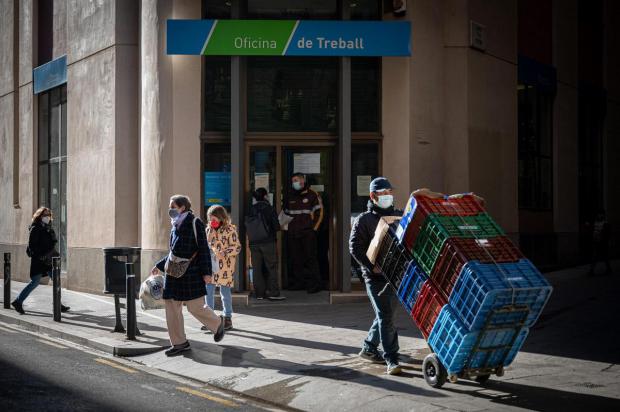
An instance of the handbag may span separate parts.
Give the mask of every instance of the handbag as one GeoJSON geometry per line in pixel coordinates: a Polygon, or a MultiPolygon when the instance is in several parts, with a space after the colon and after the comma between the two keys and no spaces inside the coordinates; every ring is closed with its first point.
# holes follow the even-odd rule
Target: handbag
{"type": "MultiPolygon", "coordinates": [[[[180,278],[185,274],[191,263],[196,256],[198,252],[197,250],[190,258],[183,258],[176,256],[170,251],[169,255],[166,261],[164,268],[166,274],[172,277],[176,278],[180,278]]],[[[196,223],[197,217],[195,217],[192,223],[195,237],[196,244],[199,248],[197,237],[196,223]]]]}

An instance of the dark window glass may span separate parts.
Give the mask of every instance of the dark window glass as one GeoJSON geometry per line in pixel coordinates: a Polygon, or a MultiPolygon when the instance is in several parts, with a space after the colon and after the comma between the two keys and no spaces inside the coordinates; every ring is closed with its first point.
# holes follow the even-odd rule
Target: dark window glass
{"type": "Polygon", "coordinates": [[[206,19],[230,19],[231,15],[231,0],[206,0],[203,2],[204,6],[204,14],[206,19]]]}
{"type": "Polygon", "coordinates": [[[375,132],[379,131],[379,105],[380,83],[380,59],[376,58],[352,58],[351,61],[351,122],[352,132],[375,132]]]}
{"type": "Polygon", "coordinates": [[[230,211],[231,207],[231,150],[230,143],[204,143],[204,174],[203,178],[204,186],[203,190],[204,202],[204,216],[206,216],[206,211],[211,205],[220,204],[230,211]]]}
{"type": "Polygon", "coordinates": [[[49,93],[44,93],[39,95],[38,135],[39,133],[38,145],[39,161],[46,161],[49,157],[49,141],[48,137],[49,133],[49,93]]]}
{"type": "Polygon", "coordinates": [[[337,123],[338,77],[338,58],[305,58],[281,57],[264,58],[248,58],[247,73],[248,131],[332,131],[336,129],[337,123]]]}
{"type": "Polygon", "coordinates": [[[52,60],[53,52],[53,0],[39,0],[37,9],[38,23],[38,34],[37,41],[38,39],[37,49],[38,53],[37,60],[37,65],[39,66],[52,60]]]}
{"type": "Polygon", "coordinates": [[[205,127],[207,131],[229,131],[231,120],[231,72],[230,57],[205,57],[205,127]]]}
{"type": "Polygon", "coordinates": [[[370,181],[379,175],[379,147],[378,143],[372,142],[367,143],[353,143],[351,147],[351,209],[352,213],[360,213],[366,210],[369,197],[369,192],[368,188],[370,181]]]}
{"type": "Polygon", "coordinates": [[[553,95],[541,92],[536,86],[521,84],[518,88],[518,139],[519,161],[519,207],[525,209],[548,210],[552,209],[552,193],[553,187],[552,178],[552,105],[553,95]]]}
{"type": "Polygon", "coordinates": [[[266,19],[338,19],[338,0],[247,0],[247,10],[249,18],[266,19]]]}
{"type": "Polygon", "coordinates": [[[352,20],[381,20],[381,2],[378,0],[344,0],[349,1],[350,5],[350,12],[352,20]]]}

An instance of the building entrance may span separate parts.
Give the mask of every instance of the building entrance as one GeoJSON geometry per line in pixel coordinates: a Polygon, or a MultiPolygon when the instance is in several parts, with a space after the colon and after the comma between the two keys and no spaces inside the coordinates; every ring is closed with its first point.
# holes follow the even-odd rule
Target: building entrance
{"type": "MultiPolygon", "coordinates": [[[[270,144],[249,144],[246,150],[248,170],[246,181],[247,205],[251,204],[251,193],[261,187],[266,188],[270,201],[279,213],[285,200],[291,191],[291,178],[293,174],[299,172],[304,174],[311,189],[320,195],[323,207],[323,217],[317,231],[318,247],[316,253],[322,286],[326,290],[334,290],[339,287],[337,278],[334,274],[335,241],[334,232],[336,193],[334,185],[334,146],[327,144],[305,144],[293,143],[289,145],[284,143],[270,144]]],[[[287,242],[287,232],[283,231],[278,234],[277,245],[279,262],[278,275],[280,287],[285,289],[292,285],[295,275],[287,242]]],[[[247,264],[251,266],[251,259],[247,258],[247,264]]]]}

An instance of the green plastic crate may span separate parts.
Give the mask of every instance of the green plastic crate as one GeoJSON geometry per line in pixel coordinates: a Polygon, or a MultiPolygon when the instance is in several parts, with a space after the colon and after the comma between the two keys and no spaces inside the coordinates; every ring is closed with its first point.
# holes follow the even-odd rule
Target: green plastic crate
{"type": "Polygon", "coordinates": [[[452,237],[467,238],[476,238],[481,239],[500,236],[505,234],[503,230],[499,227],[487,213],[483,213],[476,216],[443,216],[435,214],[429,215],[425,221],[419,234],[412,252],[419,265],[422,267],[425,272],[430,274],[440,253],[444,243],[447,239],[452,237]]]}

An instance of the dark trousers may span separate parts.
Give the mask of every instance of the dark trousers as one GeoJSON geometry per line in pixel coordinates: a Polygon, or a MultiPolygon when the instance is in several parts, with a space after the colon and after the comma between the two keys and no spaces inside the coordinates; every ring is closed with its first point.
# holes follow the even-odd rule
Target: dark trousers
{"type": "Polygon", "coordinates": [[[386,282],[379,280],[366,280],[366,286],[367,294],[375,313],[375,318],[366,338],[363,345],[364,350],[372,352],[376,352],[380,343],[382,344],[384,351],[383,357],[387,361],[397,362],[399,349],[398,334],[393,321],[394,314],[394,310],[397,305],[397,299],[394,291],[389,285],[386,289],[386,282]]]}
{"type": "Polygon", "coordinates": [[[315,288],[320,287],[320,278],[318,261],[317,256],[317,239],[316,232],[312,231],[302,232],[303,233],[293,234],[289,233],[288,240],[288,245],[289,257],[292,263],[292,273],[289,274],[289,286],[299,287],[303,286],[309,290],[315,288]]]}
{"type": "Polygon", "coordinates": [[[267,243],[251,245],[250,248],[253,272],[253,279],[255,292],[257,297],[266,297],[266,291],[269,290],[271,296],[275,296],[279,295],[279,291],[277,275],[277,264],[276,241],[267,243]]]}

